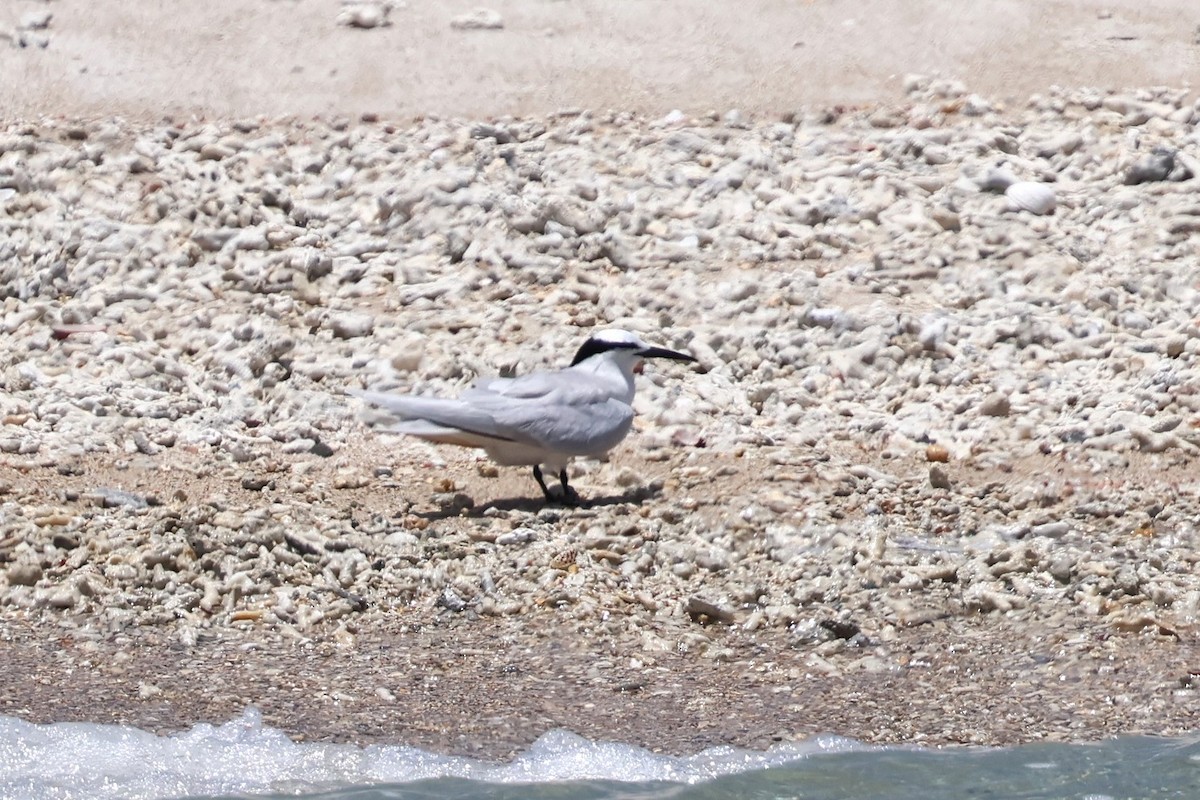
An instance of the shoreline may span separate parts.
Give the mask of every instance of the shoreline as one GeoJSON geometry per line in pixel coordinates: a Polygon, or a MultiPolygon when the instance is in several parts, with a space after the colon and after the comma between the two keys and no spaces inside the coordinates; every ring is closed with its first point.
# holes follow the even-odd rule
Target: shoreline
{"type": "Polygon", "coordinates": [[[411,624],[402,631],[333,631],[290,642],[252,630],[215,632],[189,648],[155,631],[97,641],[76,635],[66,626],[7,624],[0,651],[19,679],[0,690],[0,713],[36,722],[88,722],[130,725],[163,735],[202,723],[220,724],[254,706],[266,725],[279,728],[296,741],[403,745],[494,761],[511,759],[546,731],[561,728],[591,739],[632,744],[660,754],[687,755],[720,745],[763,751],[776,743],[832,733],[870,744],[942,746],[1009,746],[1039,741],[1092,742],[1127,735],[1175,736],[1195,732],[1184,645],[1158,634],[1113,638],[1106,629],[1075,619],[1060,627],[1013,624],[983,619],[942,621],[901,631],[893,641],[858,647],[800,648],[788,634],[705,630],[720,658],[700,653],[631,656],[646,664],[634,669],[604,640],[583,648],[565,642],[577,630],[548,616],[497,630],[493,621],[411,624]]]}

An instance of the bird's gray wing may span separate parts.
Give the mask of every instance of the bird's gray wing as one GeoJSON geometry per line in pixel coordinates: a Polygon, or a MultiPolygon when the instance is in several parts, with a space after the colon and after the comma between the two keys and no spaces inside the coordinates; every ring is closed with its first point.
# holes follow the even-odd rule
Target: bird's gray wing
{"type": "Polygon", "coordinates": [[[475,408],[485,411],[496,422],[496,429],[514,441],[535,445],[542,448],[575,455],[602,454],[622,440],[631,428],[634,414],[630,406],[618,399],[590,393],[581,398],[562,391],[552,391],[542,395],[526,397],[480,392],[471,396],[469,401],[475,408]]]}
{"type": "Polygon", "coordinates": [[[564,373],[533,373],[514,379],[498,378],[476,385],[457,399],[435,398],[355,391],[350,392],[395,418],[387,429],[437,441],[451,441],[444,430],[428,430],[429,425],[576,455],[600,454],[610,449],[623,439],[632,426],[633,409],[602,386],[594,385],[583,378],[564,373]],[[434,438],[439,433],[448,438],[434,438]]]}

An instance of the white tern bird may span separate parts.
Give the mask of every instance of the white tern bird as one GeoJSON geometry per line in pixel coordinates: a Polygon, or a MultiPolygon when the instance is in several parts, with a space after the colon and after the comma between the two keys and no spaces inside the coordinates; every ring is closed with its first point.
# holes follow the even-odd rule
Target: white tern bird
{"type": "Polygon", "coordinates": [[[691,355],[647,344],[633,332],[613,329],[596,332],[578,349],[570,366],[562,370],[534,372],[517,378],[493,378],[479,381],[456,399],[351,390],[352,394],[385,413],[367,422],[382,430],[414,436],[427,441],[483,449],[494,462],[507,466],[533,466],[533,475],[549,503],[556,500],[543,478],[542,466],[559,476],[563,502],[574,503],[579,497],[569,485],[566,467],[574,457],[601,457],[622,441],[633,427],[634,373],[640,373],[644,359],[655,358],[696,361],[691,355]]]}

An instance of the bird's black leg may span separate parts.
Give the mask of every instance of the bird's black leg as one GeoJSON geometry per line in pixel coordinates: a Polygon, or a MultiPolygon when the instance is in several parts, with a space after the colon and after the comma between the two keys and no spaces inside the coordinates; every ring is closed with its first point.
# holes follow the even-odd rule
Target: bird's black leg
{"type": "Polygon", "coordinates": [[[543,492],[547,502],[552,502],[553,498],[551,493],[546,484],[541,470],[540,465],[533,465],[533,475],[543,492]]]}
{"type": "Polygon", "coordinates": [[[567,469],[560,470],[559,477],[563,493],[562,502],[567,505],[577,505],[580,500],[578,493],[569,485],[567,469]]]}

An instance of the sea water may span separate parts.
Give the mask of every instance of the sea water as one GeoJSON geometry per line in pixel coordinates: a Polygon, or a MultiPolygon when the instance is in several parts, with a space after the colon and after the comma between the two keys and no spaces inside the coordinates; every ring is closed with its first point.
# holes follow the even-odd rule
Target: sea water
{"type": "Polygon", "coordinates": [[[801,742],[780,744],[764,752],[721,747],[684,757],[663,756],[629,745],[590,741],[564,731],[550,731],[512,762],[492,763],[392,745],[353,746],[294,742],[280,731],[264,725],[252,709],[238,719],[221,725],[202,724],[172,736],[159,736],[130,727],[77,723],[36,725],[11,717],[0,717],[0,798],[18,800],[185,798],[310,797],[325,800],[657,800],[708,800],[808,798],[834,800],[956,800],[990,798],[1109,800],[1200,797],[1200,735],[1183,738],[1124,737],[1096,744],[1039,744],[1010,748],[930,749],[870,746],[836,736],[819,736],[801,742]]]}

